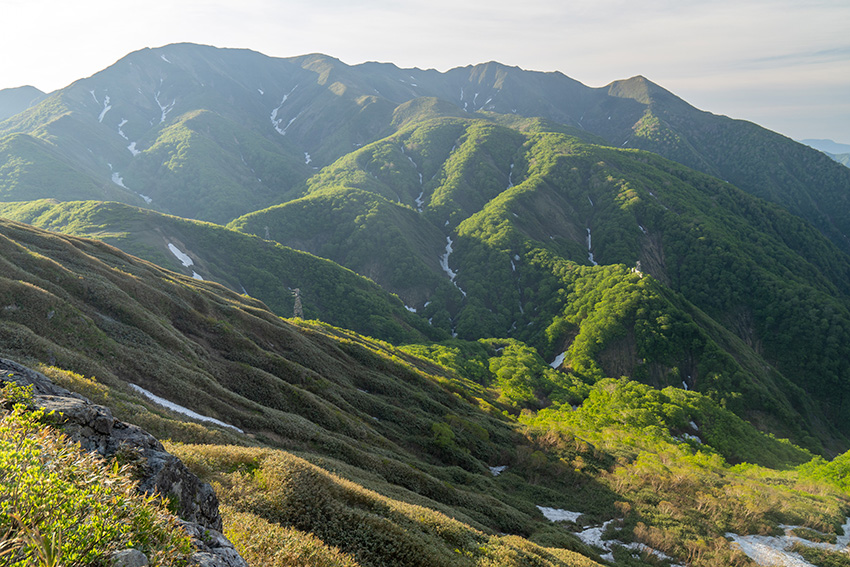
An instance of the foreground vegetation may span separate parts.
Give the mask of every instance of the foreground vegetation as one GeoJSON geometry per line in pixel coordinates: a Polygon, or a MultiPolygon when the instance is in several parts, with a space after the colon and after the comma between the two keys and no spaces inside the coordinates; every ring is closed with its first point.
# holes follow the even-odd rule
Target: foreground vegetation
{"type": "Polygon", "coordinates": [[[130,548],[142,551],[155,565],[184,565],[192,547],[188,537],[163,504],[153,497],[146,497],[137,492],[130,465],[122,466],[117,462],[110,464],[70,443],[64,436],[47,425],[44,413],[31,407],[31,394],[8,384],[0,394],[5,411],[0,420],[0,564],[7,566],[29,565],[43,567],[97,565],[110,565],[111,553],[130,548]]]}

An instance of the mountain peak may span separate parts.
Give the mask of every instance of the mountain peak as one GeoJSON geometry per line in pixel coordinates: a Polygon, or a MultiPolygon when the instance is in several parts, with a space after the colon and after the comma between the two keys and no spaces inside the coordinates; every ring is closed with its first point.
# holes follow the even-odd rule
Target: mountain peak
{"type": "Polygon", "coordinates": [[[0,121],[19,113],[36,104],[42,100],[47,94],[35,87],[27,85],[19,87],[0,90],[0,121]]]}

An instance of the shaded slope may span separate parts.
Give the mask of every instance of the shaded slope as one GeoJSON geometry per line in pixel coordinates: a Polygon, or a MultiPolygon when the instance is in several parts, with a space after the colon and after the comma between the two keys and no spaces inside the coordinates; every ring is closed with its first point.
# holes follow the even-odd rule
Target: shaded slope
{"type": "Polygon", "coordinates": [[[262,301],[280,316],[292,316],[294,307],[293,289],[299,288],[305,318],[318,319],[381,339],[396,342],[408,342],[441,337],[426,322],[406,311],[402,303],[374,284],[328,261],[270,242],[254,238],[207,223],[200,223],[115,203],[35,201],[0,205],[0,216],[59,232],[96,238],[169,269],[202,279],[216,281],[239,293],[247,294],[262,301]]]}
{"type": "Polygon", "coordinates": [[[23,87],[0,89],[0,122],[23,111],[37,103],[47,95],[35,87],[29,86],[23,86],[23,87]]]}

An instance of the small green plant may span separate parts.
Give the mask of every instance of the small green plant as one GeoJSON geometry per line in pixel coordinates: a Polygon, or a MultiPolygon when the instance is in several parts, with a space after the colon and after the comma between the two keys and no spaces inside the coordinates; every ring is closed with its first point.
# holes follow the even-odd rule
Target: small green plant
{"type": "Polygon", "coordinates": [[[104,564],[111,552],[132,546],[146,553],[154,564],[180,565],[191,550],[189,539],[171,515],[153,498],[140,494],[128,476],[128,469],[114,462],[111,467],[100,458],[83,451],[60,434],[40,423],[44,411],[29,412],[20,402],[0,420],[0,535],[0,567],[36,564],[40,567],[98,565],[104,564]]]}

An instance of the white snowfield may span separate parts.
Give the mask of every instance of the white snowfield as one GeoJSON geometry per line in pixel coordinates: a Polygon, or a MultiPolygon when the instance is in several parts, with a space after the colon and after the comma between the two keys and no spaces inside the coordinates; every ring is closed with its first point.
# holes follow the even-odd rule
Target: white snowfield
{"type": "Polygon", "coordinates": [[[566,357],[567,353],[566,351],[565,351],[556,356],[556,357],[553,362],[550,363],[550,367],[554,368],[555,369],[559,368],[563,363],[566,357]]]}
{"type": "Polygon", "coordinates": [[[489,467],[489,469],[491,473],[494,477],[498,476],[508,468],[507,464],[502,466],[499,466],[489,467]]]}
{"type": "MultiPolygon", "coordinates": [[[[587,528],[574,534],[586,544],[605,550],[605,554],[601,556],[605,560],[613,562],[613,547],[618,546],[634,552],[651,554],[663,560],[673,561],[673,559],[662,552],[640,543],[625,543],[615,539],[607,540],[602,539],[602,535],[611,523],[616,521],[612,519],[599,526],[587,528]]],[[[583,514],[566,510],[537,506],[549,521],[566,521],[575,522],[583,514]]],[[[671,567],[685,567],[679,564],[671,563],[671,567]]]]}
{"type": "Polygon", "coordinates": [[[178,247],[171,243],[168,243],[168,248],[177,259],[182,263],[184,267],[189,267],[195,264],[193,260],[185,253],[181,251],[178,247]]]}
{"type": "Polygon", "coordinates": [[[748,556],[759,565],[770,567],[814,567],[814,565],[808,562],[800,555],[789,550],[796,542],[805,546],[840,552],[849,553],[847,547],[850,542],[850,516],[843,526],[844,535],[838,537],[835,544],[813,542],[793,535],[793,530],[801,526],[780,525],[785,533],[781,536],[766,536],[752,535],[742,536],[732,533],[724,534],[729,538],[748,556]]]}
{"type": "Polygon", "coordinates": [[[139,392],[157,404],[175,412],[200,421],[208,422],[238,431],[240,433],[245,433],[241,429],[214,418],[202,415],[195,412],[156,395],[135,384],[129,383],[130,387],[139,392]]]}
{"type": "Polygon", "coordinates": [[[536,506],[546,518],[551,521],[566,521],[575,522],[582,514],[582,513],[547,507],[540,506],[536,506]]]}
{"type": "Polygon", "coordinates": [[[129,190],[123,182],[123,179],[117,171],[113,171],[111,178],[112,182],[121,187],[129,190]]]}

